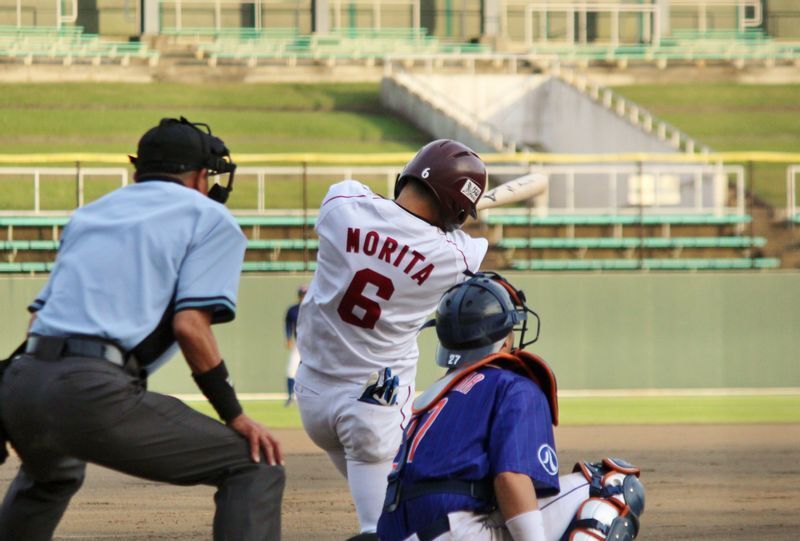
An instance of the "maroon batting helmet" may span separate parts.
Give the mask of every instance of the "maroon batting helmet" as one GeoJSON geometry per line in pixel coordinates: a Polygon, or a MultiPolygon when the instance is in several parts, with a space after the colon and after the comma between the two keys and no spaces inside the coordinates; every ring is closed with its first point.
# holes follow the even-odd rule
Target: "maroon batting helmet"
{"type": "Polygon", "coordinates": [[[442,213],[442,226],[445,231],[451,231],[460,227],[469,213],[474,219],[477,215],[476,204],[485,190],[487,179],[486,166],[476,153],[462,143],[446,139],[441,139],[432,142],[423,147],[406,166],[398,178],[395,187],[396,198],[409,179],[414,179],[429,188],[439,203],[442,213]]]}

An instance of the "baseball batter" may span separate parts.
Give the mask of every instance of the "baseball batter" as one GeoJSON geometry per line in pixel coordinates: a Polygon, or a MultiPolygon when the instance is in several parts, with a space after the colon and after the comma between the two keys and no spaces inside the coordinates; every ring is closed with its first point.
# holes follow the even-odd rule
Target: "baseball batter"
{"type": "Polygon", "coordinates": [[[486,187],[486,166],[474,152],[459,142],[439,139],[423,147],[406,166],[396,182],[395,200],[384,199],[356,181],[346,181],[333,185],[322,202],[316,227],[320,242],[315,275],[299,311],[298,344],[302,360],[295,389],[303,424],[311,439],[328,454],[338,470],[346,476],[355,505],[362,533],[375,532],[392,459],[400,442],[403,428],[409,416],[418,356],[417,332],[445,289],[466,279],[464,272],[477,270],[488,248],[486,239],[473,239],[459,229],[468,216],[476,216],[475,205],[486,187]]]}
{"type": "Polygon", "coordinates": [[[526,305],[524,295],[496,273],[479,274],[447,291],[437,309],[435,323],[440,343],[435,362],[450,371],[414,402],[414,416],[407,428],[390,480],[378,531],[381,541],[557,541],[562,538],[577,541],[612,539],[618,541],[633,539],[638,531],[638,518],[644,507],[644,492],[637,478],[639,470],[617,459],[598,464],[581,464],[578,472],[559,477],[553,430],[558,414],[555,377],[543,359],[522,350],[535,339],[525,342],[529,314],[536,316],[526,305]],[[519,347],[514,349],[514,326],[522,326],[519,347]]]}
{"type": "Polygon", "coordinates": [[[300,363],[300,355],[296,344],[297,334],[297,322],[300,303],[304,297],[308,289],[306,283],[298,287],[297,294],[298,299],[296,303],[292,305],[287,309],[284,320],[284,331],[287,349],[289,350],[289,355],[287,361],[287,399],[284,406],[290,406],[294,401],[295,396],[294,391],[296,373],[300,363]]]}

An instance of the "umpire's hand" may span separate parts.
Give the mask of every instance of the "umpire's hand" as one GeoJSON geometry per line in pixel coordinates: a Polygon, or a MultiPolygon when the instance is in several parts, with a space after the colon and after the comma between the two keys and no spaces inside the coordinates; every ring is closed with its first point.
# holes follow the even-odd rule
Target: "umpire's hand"
{"type": "Polygon", "coordinates": [[[282,453],[278,440],[271,434],[267,428],[250,418],[244,412],[228,423],[228,426],[243,436],[249,442],[252,460],[259,463],[261,459],[261,449],[263,451],[268,463],[272,465],[284,464],[282,453]]]}

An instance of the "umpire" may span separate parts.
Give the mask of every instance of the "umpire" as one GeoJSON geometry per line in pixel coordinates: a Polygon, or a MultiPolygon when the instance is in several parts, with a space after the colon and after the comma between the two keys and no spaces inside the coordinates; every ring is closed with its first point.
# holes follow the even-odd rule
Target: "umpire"
{"type": "Polygon", "coordinates": [[[280,539],[280,508],[285,479],[280,446],[268,430],[242,412],[210,326],[234,320],[236,298],[246,239],[224,203],[231,188],[235,166],[225,145],[207,126],[180,119],[164,119],[141,138],[134,162],[136,183],[115,191],[76,211],[65,229],[59,254],[49,281],[29,308],[32,314],[25,352],[11,360],[0,388],[0,407],[4,428],[23,463],[0,508],[0,540],[50,540],[70,500],[83,483],[87,461],[143,478],[183,485],[205,484],[216,486],[213,539],[219,541],[280,539]],[[145,390],[146,377],[177,351],[179,345],[197,384],[226,424],[202,415],[174,398],[145,390]],[[209,191],[209,175],[229,173],[227,188],[217,183],[209,191]]]}

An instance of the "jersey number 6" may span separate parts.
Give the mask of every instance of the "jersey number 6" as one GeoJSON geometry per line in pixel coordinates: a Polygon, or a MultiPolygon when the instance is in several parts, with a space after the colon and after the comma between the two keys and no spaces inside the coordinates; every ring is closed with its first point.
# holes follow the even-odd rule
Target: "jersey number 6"
{"type": "Polygon", "coordinates": [[[391,279],[370,269],[363,269],[356,272],[337,309],[338,314],[343,321],[352,325],[368,329],[373,329],[381,314],[381,307],[376,301],[363,295],[364,290],[369,283],[377,287],[377,297],[388,301],[394,292],[394,286],[391,279]],[[358,308],[358,313],[354,310],[358,308]]]}

